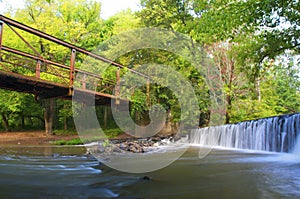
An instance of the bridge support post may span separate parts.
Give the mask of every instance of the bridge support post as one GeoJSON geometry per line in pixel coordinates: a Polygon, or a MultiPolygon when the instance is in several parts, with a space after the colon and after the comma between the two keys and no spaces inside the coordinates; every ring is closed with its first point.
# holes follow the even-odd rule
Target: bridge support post
{"type": "Polygon", "coordinates": [[[36,69],[36,78],[40,78],[41,62],[40,60],[37,60],[36,69]]]}
{"type": "Polygon", "coordinates": [[[74,78],[75,74],[75,64],[76,54],[76,50],[74,49],[71,50],[70,66],[70,76],[69,91],[69,95],[73,95],[74,78]]]}
{"type": "Polygon", "coordinates": [[[2,45],[3,31],[4,25],[3,21],[0,21],[0,50],[2,49],[2,45]]]}
{"type": "Polygon", "coordinates": [[[84,89],[86,89],[86,74],[83,74],[82,87],[84,89]]]}
{"type": "Polygon", "coordinates": [[[120,100],[118,99],[120,94],[120,68],[119,66],[116,72],[116,83],[115,90],[116,102],[114,102],[118,105],[120,104],[120,100]]]}
{"type": "MultiPolygon", "coordinates": [[[[41,64],[41,60],[37,60],[36,67],[36,78],[40,79],[41,64]]],[[[39,99],[39,98],[36,92],[34,95],[35,102],[36,101],[39,99]]]]}

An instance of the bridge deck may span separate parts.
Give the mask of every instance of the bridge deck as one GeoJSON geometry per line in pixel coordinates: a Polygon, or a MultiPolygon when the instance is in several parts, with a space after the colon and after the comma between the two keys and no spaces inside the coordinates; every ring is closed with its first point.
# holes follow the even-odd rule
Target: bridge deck
{"type": "Polygon", "coordinates": [[[73,100],[81,101],[87,103],[95,103],[95,105],[108,105],[111,103],[111,99],[115,99],[115,96],[98,92],[90,91],[84,89],[80,89],[74,88],[74,99],[72,96],[72,92],[70,92],[70,88],[66,85],[41,79],[34,77],[26,76],[10,72],[0,71],[0,88],[10,90],[28,93],[34,94],[42,98],[49,98],[56,97],[69,100],[75,99],[73,100]]]}

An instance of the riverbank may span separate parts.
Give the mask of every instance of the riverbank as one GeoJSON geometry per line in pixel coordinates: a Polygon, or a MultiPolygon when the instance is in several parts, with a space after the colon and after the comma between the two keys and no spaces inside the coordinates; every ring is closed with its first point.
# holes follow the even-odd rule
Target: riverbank
{"type": "MultiPolygon", "coordinates": [[[[48,136],[42,131],[30,132],[4,132],[0,133],[0,150],[2,146],[5,148],[9,146],[28,147],[46,147],[66,145],[81,145],[84,143],[77,134],[61,135],[52,135],[48,136]]],[[[160,145],[165,145],[168,143],[163,139],[168,138],[174,140],[176,138],[168,137],[152,137],[145,139],[138,139],[124,133],[119,133],[116,137],[110,138],[110,144],[107,143],[105,139],[103,139],[103,143],[105,151],[102,151],[109,153],[113,152],[120,153],[143,153],[153,150],[150,148],[156,147],[160,145]]],[[[95,145],[96,148],[94,150],[99,151],[98,145],[95,145]]],[[[95,141],[91,141],[92,144],[95,141]]]]}
{"type": "MultiPolygon", "coordinates": [[[[22,145],[26,146],[45,145],[54,145],[55,142],[62,141],[70,141],[76,139],[80,139],[79,135],[75,134],[76,135],[46,135],[44,131],[27,131],[25,132],[0,132],[0,145],[22,145]]],[[[114,138],[114,140],[124,140],[128,139],[132,137],[124,133],[121,133],[114,138]]]]}
{"type": "Polygon", "coordinates": [[[0,145],[52,145],[55,141],[62,140],[70,140],[75,139],[80,137],[77,135],[49,135],[47,136],[44,131],[29,131],[27,132],[0,132],[0,145]]]}

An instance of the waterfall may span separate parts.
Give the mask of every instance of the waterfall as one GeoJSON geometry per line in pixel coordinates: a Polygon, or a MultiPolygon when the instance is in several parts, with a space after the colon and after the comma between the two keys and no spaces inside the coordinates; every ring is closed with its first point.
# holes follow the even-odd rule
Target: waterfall
{"type": "Polygon", "coordinates": [[[196,129],[191,131],[190,136],[190,143],[205,146],[214,146],[230,148],[244,149],[277,152],[285,152],[289,153],[294,151],[300,151],[300,128],[300,113],[296,114],[285,115],[243,122],[235,124],[210,127],[196,129]]]}

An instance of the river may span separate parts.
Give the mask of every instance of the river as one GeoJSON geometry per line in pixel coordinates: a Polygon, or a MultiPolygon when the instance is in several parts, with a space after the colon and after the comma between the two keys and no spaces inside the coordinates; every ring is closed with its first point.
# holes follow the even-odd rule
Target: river
{"type": "Polygon", "coordinates": [[[81,198],[126,198],[130,199],[141,198],[159,199],[164,198],[176,199],[195,198],[221,198],[225,199],[240,198],[264,198],[300,198],[300,158],[293,154],[229,150],[215,149],[204,158],[200,159],[198,155],[199,148],[195,146],[187,150],[183,156],[166,168],[154,172],[143,174],[134,174],[119,172],[100,163],[91,156],[85,154],[85,147],[0,147],[0,199],[25,198],[36,199],[68,198],[72,199],[81,198]]]}

